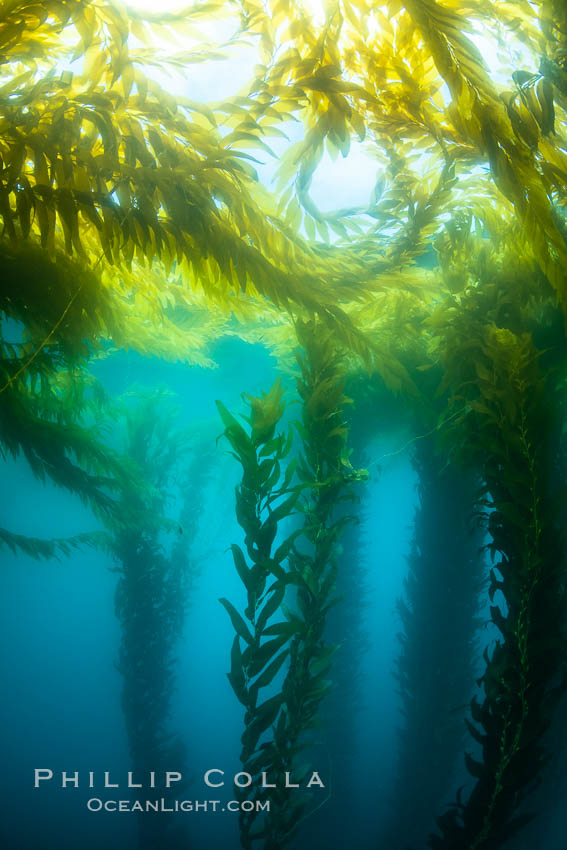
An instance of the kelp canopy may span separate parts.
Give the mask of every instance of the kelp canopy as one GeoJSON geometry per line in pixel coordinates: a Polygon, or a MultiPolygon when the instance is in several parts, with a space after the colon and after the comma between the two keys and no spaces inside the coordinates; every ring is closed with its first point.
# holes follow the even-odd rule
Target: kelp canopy
{"type": "Polygon", "coordinates": [[[274,329],[264,337],[278,349],[291,337],[289,314],[318,313],[397,390],[409,382],[399,349],[409,347],[424,329],[421,318],[449,292],[457,299],[466,286],[479,284],[463,266],[473,249],[488,254],[483,266],[510,253],[530,275],[535,265],[552,288],[564,308],[566,251],[562,220],[567,170],[564,111],[567,92],[565,12],[557,2],[408,3],[328,3],[324,16],[294,3],[198,3],[176,14],[145,16],[120,3],[55,1],[42,3],[5,2],[0,9],[1,196],[3,275],[2,310],[24,323],[36,346],[28,352],[3,351],[6,379],[34,365],[38,345],[62,344],[67,352],[110,338],[115,344],[203,362],[209,340],[234,327],[229,318],[274,329]],[[185,75],[191,93],[191,68],[243,43],[252,44],[260,57],[246,91],[227,101],[207,104],[168,92],[154,80],[154,68],[185,75]],[[368,205],[324,213],[309,196],[311,181],[324,153],[345,157],[354,141],[364,140],[369,166],[368,205]],[[283,147],[275,190],[268,192],[257,180],[254,161],[287,134],[298,140],[283,147]],[[438,250],[439,268],[426,270],[415,264],[433,242],[438,250]],[[501,59],[488,68],[477,46],[479,34],[501,59]],[[221,45],[207,45],[213,33],[227,30],[233,34],[221,45]],[[155,46],[160,38],[179,45],[178,53],[155,46]],[[461,243],[471,226],[476,237],[461,243]]]}
{"type": "MultiPolygon", "coordinates": [[[[176,12],[142,15],[135,6],[107,0],[0,2],[0,396],[0,439],[4,453],[24,453],[34,470],[88,499],[103,517],[112,514],[129,474],[84,423],[104,402],[87,370],[89,359],[123,347],[206,366],[211,364],[210,343],[225,333],[266,344],[288,369],[299,328],[314,327],[341,352],[341,370],[373,372],[423,420],[446,435],[446,456],[468,462],[483,483],[479,503],[498,563],[489,594],[501,593],[490,612],[501,636],[492,655],[486,654],[482,701],[473,701],[470,729],[482,751],[482,761],[466,760],[476,784],[470,799],[447,812],[429,846],[446,849],[499,847],[522,822],[513,819],[527,787],[546,759],[540,744],[548,727],[564,667],[564,585],[559,488],[567,270],[567,11],[560,0],[444,0],[392,0],[377,6],[364,0],[331,0],[322,7],[279,0],[198,3],[176,12]],[[313,181],[327,154],[333,159],[355,156],[362,145],[368,165],[368,202],[324,212],[313,197],[313,181]],[[242,51],[258,56],[241,93],[211,103],[192,97],[191,68],[242,51]],[[279,156],[276,179],[268,189],[257,176],[275,150],[279,156]],[[156,82],[178,76],[187,95],[156,82]]],[[[15,548],[45,548],[2,531],[2,539],[15,548]]]]}

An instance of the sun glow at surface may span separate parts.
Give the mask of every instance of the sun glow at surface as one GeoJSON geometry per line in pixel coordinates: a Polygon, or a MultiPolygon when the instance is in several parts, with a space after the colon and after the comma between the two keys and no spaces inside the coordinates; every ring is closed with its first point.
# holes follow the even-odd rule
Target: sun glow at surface
{"type": "Polygon", "coordinates": [[[320,26],[325,22],[327,15],[327,5],[325,0],[301,0],[301,5],[305,11],[312,19],[316,25],[320,26]]]}
{"type": "Polygon", "coordinates": [[[184,0],[161,0],[156,4],[155,0],[129,0],[124,4],[128,10],[144,14],[156,15],[162,13],[177,13],[188,8],[191,4],[184,0]]]}
{"type": "MultiPolygon", "coordinates": [[[[126,9],[146,20],[153,45],[164,58],[164,68],[149,68],[145,71],[170,93],[188,97],[195,101],[219,103],[237,95],[246,96],[255,65],[261,61],[257,39],[233,40],[242,23],[230,6],[223,7],[221,16],[194,17],[190,26],[177,28],[171,19],[163,26],[154,26],[161,14],[191,18],[191,10],[198,10],[198,4],[180,0],[164,0],[157,5],[154,0],[131,0],[125,3],[126,9]],[[187,58],[182,67],[168,69],[167,51],[186,52],[187,58]],[[216,53],[204,61],[195,62],[189,54],[205,54],[212,44],[216,53]]],[[[364,145],[356,144],[353,139],[346,157],[330,155],[328,145],[314,173],[308,195],[324,216],[346,208],[368,206],[379,172],[376,160],[364,145]]],[[[487,28],[486,21],[473,18],[463,35],[478,49],[497,91],[512,86],[511,68],[535,70],[532,52],[508,31],[504,41],[501,27],[487,28]]],[[[369,45],[376,39],[376,49],[391,42],[394,58],[401,51],[400,63],[413,61],[411,51],[404,59],[404,47],[399,42],[399,30],[404,24],[403,14],[393,14],[389,6],[374,7],[361,2],[358,14],[344,15],[337,31],[338,47],[348,52],[364,32],[369,45]]],[[[337,8],[335,0],[296,0],[300,19],[316,39],[334,17],[337,8]]],[[[239,148],[252,156],[260,182],[270,190],[274,187],[273,176],[287,151],[286,142],[274,143],[274,158],[254,148],[247,150],[245,140],[240,141],[239,148]]],[[[426,180],[431,154],[417,151],[406,159],[414,174],[426,180]]],[[[446,81],[441,81],[432,97],[436,108],[444,112],[451,104],[453,96],[446,81]]],[[[354,82],[364,87],[366,83],[343,69],[340,76],[346,82],[354,82]]],[[[268,16],[276,13],[278,3],[268,0],[263,7],[268,16]]],[[[401,84],[394,61],[393,86],[401,84]]],[[[291,137],[287,146],[299,140],[291,137]]]]}

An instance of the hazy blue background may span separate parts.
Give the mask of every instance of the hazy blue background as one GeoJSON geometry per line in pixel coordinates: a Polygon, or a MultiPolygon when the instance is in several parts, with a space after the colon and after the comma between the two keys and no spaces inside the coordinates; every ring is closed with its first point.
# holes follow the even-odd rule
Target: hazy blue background
{"type": "MultiPolygon", "coordinates": [[[[89,551],[59,561],[39,562],[1,552],[1,681],[5,696],[0,705],[0,739],[2,758],[3,846],[20,850],[133,847],[135,814],[88,813],[84,803],[91,796],[128,799],[128,790],[60,789],[54,781],[33,789],[33,768],[73,771],[110,771],[124,782],[130,765],[120,701],[121,679],[115,667],[120,636],[114,612],[114,592],[117,576],[107,555],[89,551]]],[[[217,599],[225,595],[238,605],[244,597],[227,546],[243,538],[234,516],[234,489],[240,470],[221,440],[218,447],[219,465],[207,492],[195,551],[205,558],[203,574],[192,597],[183,638],[178,647],[177,685],[171,723],[184,735],[195,780],[188,796],[192,799],[231,799],[230,787],[223,796],[202,784],[202,775],[207,768],[220,767],[230,777],[237,769],[243,714],[226,678],[233,633],[230,621],[217,599]]],[[[368,594],[360,611],[372,639],[364,660],[364,697],[360,708],[357,745],[352,757],[358,788],[358,811],[345,812],[345,819],[356,826],[356,844],[362,850],[375,847],[377,821],[386,806],[395,746],[396,698],[391,670],[398,624],[394,601],[400,593],[416,495],[414,475],[407,456],[399,454],[373,464],[369,484],[368,521],[364,529],[368,553],[368,594]]],[[[136,382],[167,387],[178,395],[185,421],[216,419],[215,398],[221,398],[232,411],[245,411],[240,392],[256,394],[269,388],[277,374],[274,361],[262,348],[231,340],[218,345],[215,354],[220,368],[206,371],[121,353],[97,364],[95,371],[111,394],[119,394],[136,382]]],[[[25,461],[4,463],[2,479],[2,524],[13,532],[40,537],[63,537],[98,528],[96,519],[73,495],[34,480],[25,461]]],[[[188,814],[196,848],[238,848],[237,814],[188,814]]],[[[379,442],[371,448],[374,459],[390,451],[396,445],[379,442]]],[[[328,764],[316,765],[327,782],[328,764]]]]}

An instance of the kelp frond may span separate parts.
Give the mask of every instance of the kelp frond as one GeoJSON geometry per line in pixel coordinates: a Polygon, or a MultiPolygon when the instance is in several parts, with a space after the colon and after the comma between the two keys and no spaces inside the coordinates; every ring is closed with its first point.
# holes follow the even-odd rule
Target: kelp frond
{"type": "Polygon", "coordinates": [[[0,528],[0,543],[16,555],[24,554],[37,560],[50,560],[54,558],[68,557],[78,550],[88,547],[108,549],[110,541],[104,532],[96,532],[84,533],[67,538],[42,539],[13,533],[4,528],[0,528]]]}

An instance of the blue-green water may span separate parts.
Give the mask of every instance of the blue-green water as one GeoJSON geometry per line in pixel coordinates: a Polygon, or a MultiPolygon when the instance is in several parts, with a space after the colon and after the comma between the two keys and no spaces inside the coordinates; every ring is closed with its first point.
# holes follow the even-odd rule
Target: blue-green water
{"type": "MultiPolygon", "coordinates": [[[[1,593],[2,691],[0,734],[3,757],[2,786],[2,846],[14,850],[135,850],[138,846],[138,823],[133,812],[88,811],[88,800],[132,800],[125,781],[132,766],[121,699],[122,679],[117,667],[121,628],[114,610],[117,567],[108,552],[87,549],[57,560],[38,562],[21,555],[2,554],[1,593]],[[34,787],[34,770],[52,770],[53,779],[34,787]],[[79,772],[79,787],[61,787],[61,777],[79,772]],[[102,788],[105,770],[120,789],[102,788]],[[95,773],[94,790],[88,787],[90,770],[95,773]]],[[[245,412],[241,391],[259,395],[277,376],[274,360],[262,349],[231,339],[218,344],[213,353],[219,367],[212,370],[170,364],[129,353],[114,354],[93,365],[93,372],[113,398],[131,389],[165,387],[176,396],[179,425],[190,427],[210,444],[213,470],[200,499],[197,531],[191,542],[191,558],[200,565],[198,578],[190,593],[181,635],[173,647],[175,685],[172,691],[168,727],[181,736],[187,751],[182,773],[189,782],[181,798],[193,801],[218,800],[217,810],[185,812],[177,816],[187,834],[182,845],[200,850],[239,848],[238,814],[224,810],[234,796],[230,780],[241,769],[239,755],[244,713],[227,680],[234,631],[218,599],[227,596],[241,611],[247,603],[228,548],[233,542],[242,545],[242,533],[234,514],[234,490],[241,473],[224,440],[216,441],[223,430],[214,403],[219,398],[234,412],[245,412]],[[211,768],[224,770],[227,785],[221,789],[207,788],[202,777],[211,768]]],[[[315,790],[292,848],[394,848],[390,821],[396,805],[397,731],[404,725],[394,672],[402,624],[396,602],[403,593],[415,513],[420,501],[405,424],[376,435],[364,449],[370,459],[369,476],[359,495],[365,508],[357,532],[363,548],[355,556],[365,584],[357,599],[359,626],[368,637],[359,657],[345,660],[358,668],[358,691],[353,705],[347,693],[334,695],[340,716],[334,726],[324,716],[315,735],[312,768],[320,774],[326,788],[315,790]]],[[[44,538],[62,538],[103,528],[90,510],[71,494],[35,479],[24,459],[5,461],[2,479],[2,523],[15,533],[44,538]]],[[[447,790],[470,781],[459,758],[447,790]]],[[[496,633],[485,628],[479,632],[477,652],[494,642],[496,633]]],[[[121,441],[118,430],[108,431],[107,442],[115,447],[121,441]]],[[[179,511],[179,494],[167,510],[172,517],[179,511]]],[[[284,379],[290,399],[295,395],[292,377],[284,379]]],[[[341,569],[349,570],[348,547],[341,557],[341,569]]],[[[463,706],[444,706],[450,713],[463,711],[463,706]]],[[[148,789],[143,795],[151,800],[160,795],[148,789]]]]}
{"type": "MultiPolygon", "coordinates": [[[[3,758],[4,846],[17,848],[136,847],[135,815],[86,811],[86,801],[94,795],[106,796],[115,792],[87,788],[89,770],[102,781],[104,770],[124,786],[131,765],[120,700],[121,678],[115,666],[121,630],[113,609],[117,576],[109,554],[87,550],[56,561],[37,562],[24,556],[2,555],[2,666],[3,698],[1,730],[3,758]],[[79,772],[80,788],[61,788],[61,772],[79,772]],[[34,789],[34,769],[52,769],[55,778],[34,789]]],[[[227,681],[233,632],[230,622],[217,599],[223,595],[240,604],[244,597],[227,547],[243,538],[234,515],[234,491],[240,469],[219,441],[215,471],[205,493],[192,555],[203,560],[202,573],[192,593],[181,639],[175,648],[177,678],[169,725],[183,736],[187,750],[191,800],[213,799],[202,778],[207,769],[220,768],[231,778],[240,768],[238,757],[243,712],[227,681]]],[[[364,685],[356,717],[357,734],[352,746],[350,775],[356,806],[343,814],[360,847],[373,847],[379,815],[387,808],[388,776],[393,769],[396,708],[391,669],[395,645],[396,619],[393,603],[400,590],[415,497],[415,482],[407,456],[399,455],[368,482],[369,521],[362,531],[368,548],[368,588],[360,616],[372,630],[372,639],[362,661],[364,685]]],[[[277,377],[273,360],[263,349],[233,341],[221,344],[214,353],[219,365],[214,371],[189,368],[122,353],[101,361],[93,370],[110,394],[116,396],[134,385],[147,387],[164,386],[176,395],[182,424],[204,422],[214,440],[223,431],[213,402],[220,397],[232,411],[243,410],[241,390],[257,395],[277,377]]],[[[6,461],[3,468],[3,524],[16,533],[45,538],[62,538],[98,528],[90,510],[66,491],[36,480],[23,459],[6,461]]],[[[192,848],[238,847],[237,814],[207,812],[185,814],[192,848]]],[[[317,830],[324,834],[326,808],[339,805],[332,792],[332,742],[326,742],[328,758],[316,766],[328,787],[315,802],[327,801],[314,816],[317,830]]],[[[383,441],[375,447],[377,456],[392,447],[383,441]]],[[[218,799],[231,799],[224,789],[218,799]]]]}

